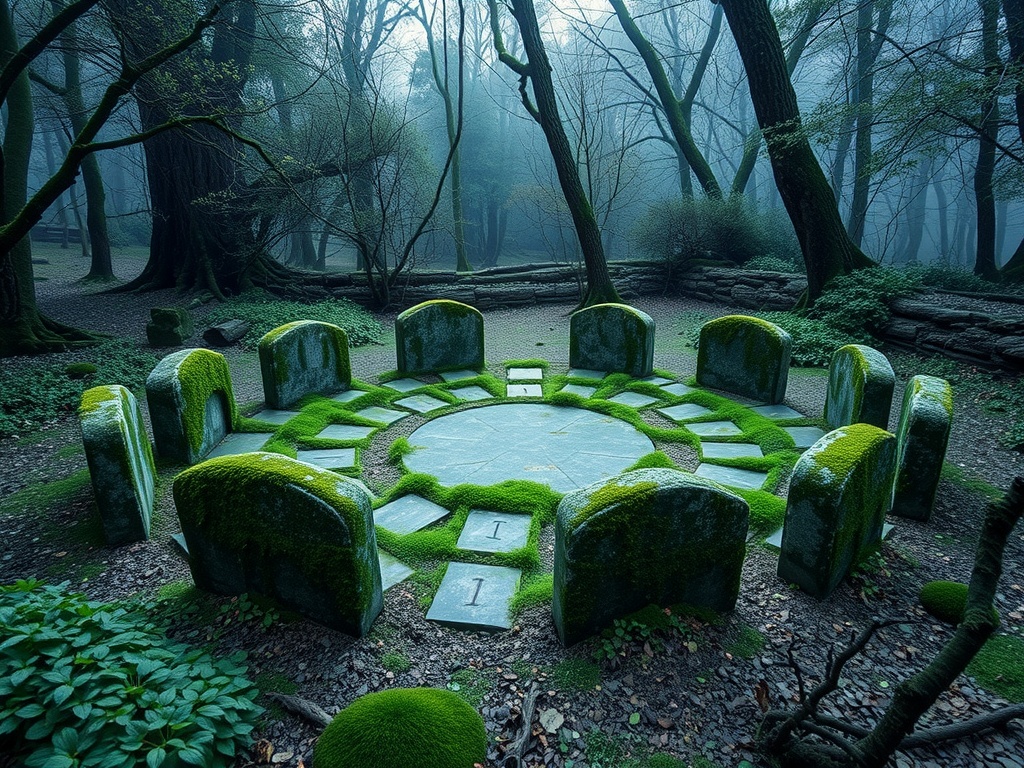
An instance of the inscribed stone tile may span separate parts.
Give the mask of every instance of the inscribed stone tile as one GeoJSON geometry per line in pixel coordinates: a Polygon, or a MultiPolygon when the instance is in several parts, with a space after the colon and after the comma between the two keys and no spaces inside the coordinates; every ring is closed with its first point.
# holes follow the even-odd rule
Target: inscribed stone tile
{"type": "Polygon", "coordinates": [[[366,438],[374,432],[376,428],[362,426],[343,424],[333,424],[328,426],[315,436],[318,438],[336,440],[358,440],[366,438]]]}
{"type": "Polygon", "coordinates": [[[506,387],[506,397],[542,397],[543,393],[542,386],[538,384],[508,384],[506,387]]]}
{"type": "Polygon", "coordinates": [[[532,517],[527,514],[515,514],[482,510],[471,510],[457,543],[459,549],[485,553],[498,552],[507,552],[526,546],[532,517]]]}
{"type": "Polygon", "coordinates": [[[407,534],[421,529],[445,517],[450,514],[449,510],[415,494],[408,494],[388,503],[374,510],[374,523],[397,534],[407,534]]]}
{"type": "Polygon", "coordinates": [[[456,562],[451,562],[427,614],[427,619],[446,625],[464,629],[487,630],[501,630],[511,628],[510,601],[517,590],[521,572],[517,569],[503,567],[456,562]]]}

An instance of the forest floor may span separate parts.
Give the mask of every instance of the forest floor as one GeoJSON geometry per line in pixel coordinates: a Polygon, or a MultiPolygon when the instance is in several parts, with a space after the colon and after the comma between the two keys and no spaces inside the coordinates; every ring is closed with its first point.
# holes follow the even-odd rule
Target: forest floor
{"type": "MultiPolygon", "coordinates": [[[[776,578],[777,551],[757,540],[750,542],[736,610],[712,622],[692,621],[687,629],[646,644],[638,639],[612,658],[597,659],[604,647],[599,637],[565,650],[558,642],[547,605],[526,609],[507,633],[468,633],[427,622],[421,602],[425,585],[405,582],[386,592],[384,610],[367,637],[357,639],[238,600],[202,598],[198,608],[176,617],[171,634],[182,641],[213,647],[216,653],[246,650],[250,675],[264,691],[295,693],[333,713],[366,692],[394,687],[424,685],[458,690],[482,712],[491,742],[489,761],[500,766],[504,743],[518,734],[522,701],[534,681],[541,687],[526,764],[573,767],[644,766],[648,755],[667,751],[695,767],[767,765],[752,747],[761,714],[752,692],[763,683],[773,706],[796,702],[798,687],[786,653],[794,645],[808,685],[819,680],[828,649],[842,645],[876,618],[901,622],[879,634],[849,666],[825,711],[869,727],[889,703],[894,686],[931,660],[953,630],[923,613],[916,596],[921,585],[934,579],[968,580],[985,503],[1024,471],[1024,456],[998,444],[1004,423],[974,398],[957,397],[946,471],[931,522],[897,521],[878,558],[824,601],[816,601],[776,578]]],[[[76,419],[72,413],[34,433],[0,440],[0,444],[0,584],[29,577],[66,582],[96,600],[156,599],[172,585],[191,584],[188,568],[169,539],[179,529],[170,493],[173,470],[162,469],[152,538],[116,549],[99,544],[76,419]]],[[[84,260],[59,252],[40,268],[39,300],[42,310],[56,319],[144,345],[149,308],[181,303],[173,292],[105,296],[74,279],[85,271],[84,260]]],[[[500,378],[505,359],[544,358],[557,370],[568,367],[568,304],[485,312],[486,360],[500,378]]],[[[657,321],[655,365],[685,378],[695,373],[695,351],[686,345],[687,330],[704,319],[737,311],[736,307],[666,297],[633,302],[657,321]]],[[[1016,722],[1001,732],[898,756],[898,766],[1024,768],[1024,723],[1016,722]]],[[[271,744],[274,765],[310,765],[316,729],[262,701],[269,708],[255,736],[271,744]]],[[[1002,632],[1024,635],[1024,531],[1017,529],[1010,542],[996,605],[1002,616],[1002,632]]],[[[926,724],[945,724],[995,709],[1006,702],[966,675],[941,697],[926,724]]],[[[257,355],[236,347],[226,350],[238,402],[246,415],[260,409],[262,396],[257,355]]],[[[377,315],[386,330],[383,344],[352,349],[353,376],[370,383],[395,367],[392,313],[377,315]]],[[[812,417],[821,416],[827,378],[824,369],[792,369],[786,403],[812,417]]],[[[388,446],[423,420],[407,419],[377,433],[364,457],[364,479],[380,493],[394,473],[384,470],[388,446]]],[[[923,361],[902,352],[891,356],[898,376],[897,394],[923,361]]],[[[53,357],[63,364],[90,359],[88,349],[53,357]]],[[[142,266],[141,253],[117,261],[126,273],[142,266]]],[[[208,306],[193,311],[199,332],[208,306]]],[[[901,397],[896,394],[890,424],[895,427],[901,397]]],[[[16,357],[3,365],[26,365],[16,357]]]]}

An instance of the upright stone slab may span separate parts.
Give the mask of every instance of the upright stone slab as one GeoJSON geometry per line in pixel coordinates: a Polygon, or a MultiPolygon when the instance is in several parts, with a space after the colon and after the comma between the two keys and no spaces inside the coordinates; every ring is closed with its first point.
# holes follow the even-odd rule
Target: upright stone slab
{"type": "Polygon", "coordinates": [[[723,390],[772,404],[782,403],[786,392],[792,347],[792,337],[779,326],[758,318],[740,315],[731,315],[712,320],[702,326],[699,339],[696,374],[697,382],[702,386],[723,390]]]}
{"type": "Polygon", "coordinates": [[[251,592],[265,595],[312,620],[349,634],[363,637],[382,608],[381,578],[370,500],[362,487],[331,472],[278,454],[257,452],[212,459],[182,472],[174,481],[173,496],[189,552],[189,564],[197,587],[227,596],[251,592]]]}
{"type": "Polygon", "coordinates": [[[159,308],[153,307],[151,311],[151,319],[146,325],[147,339],[152,347],[180,346],[193,335],[194,330],[191,318],[187,310],[183,308],[159,308]]]}
{"type": "Polygon", "coordinates": [[[953,391],[945,379],[919,374],[910,380],[905,389],[899,426],[897,432],[898,457],[891,512],[895,515],[926,522],[931,516],[951,428],[953,409],[953,391]]]}
{"type": "Polygon", "coordinates": [[[591,306],[573,313],[570,320],[570,368],[626,373],[637,379],[652,375],[653,365],[655,325],[653,319],[644,312],[623,304],[608,303],[591,306]]]}
{"type": "Polygon", "coordinates": [[[106,542],[114,546],[148,539],[154,498],[154,461],[151,447],[137,400],[129,390],[118,385],[92,387],[83,393],[79,412],[84,448],[96,502],[100,515],[106,542]]]}
{"type": "Polygon", "coordinates": [[[879,351],[863,345],[852,344],[841,347],[834,353],[829,366],[829,378],[824,411],[825,419],[832,428],[839,428],[850,424],[865,423],[887,430],[896,376],[887,358],[879,351]]]}
{"type": "Polygon", "coordinates": [[[564,495],[557,511],[555,534],[553,619],[561,641],[567,646],[596,633],[619,618],[652,603],[662,606],[682,602],[724,612],[734,606],[738,593],[749,518],[749,505],[741,497],[710,481],[673,469],[639,469],[564,495]]]}
{"type": "Polygon", "coordinates": [[[400,373],[413,374],[468,369],[479,372],[484,366],[484,325],[482,313],[470,306],[456,301],[443,299],[424,302],[401,313],[395,321],[397,368],[400,373]]]}
{"type": "Polygon", "coordinates": [[[194,464],[205,456],[237,425],[238,417],[229,370],[223,355],[204,349],[185,349],[171,354],[161,360],[146,380],[147,399],[157,453],[160,458],[179,463],[194,464]]]}
{"type": "Polygon", "coordinates": [[[286,409],[308,394],[329,395],[350,389],[351,375],[347,335],[339,326],[323,322],[304,320],[286,324],[267,333],[260,341],[258,348],[265,401],[270,408],[286,409]]]}
{"type": "Polygon", "coordinates": [[[868,424],[853,424],[827,433],[800,457],[791,476],[778,571],[779,577],[819,599],[827,598],[852,568],[881,544],[884,519],[889,508],[896,455],[896,438],[890,433],[868,424]]]}

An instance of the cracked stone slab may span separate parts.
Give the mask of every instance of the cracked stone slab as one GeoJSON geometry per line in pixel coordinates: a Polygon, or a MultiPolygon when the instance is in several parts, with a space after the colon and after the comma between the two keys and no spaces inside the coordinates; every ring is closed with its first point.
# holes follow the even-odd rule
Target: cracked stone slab
{"type": "Polygon", "coordinates": [[[767,478],[767,473],[739,468],[722,466],[714,464],[703,463],[698,466],[694,474],[708,479],[723,485],[736,488],[756,490],[762,487],[767,478]]]}
{"type": "Polygon", "coordinates": [[[461,387],[449,390],[449,392],[460,400],[469,402],[490,399],[494,397],[488,390],[476,385],[461,387]]]}
{"type": "Polygon", "coordinates": [[[658,409],[660,413],[675,421],[682,421],[699,417],[712,413],[712,410],[694,403],[686,403],[658,409]]]}
{"type": "Polygon", "coordinates": [[[543,379],[543,368],[509,368],[507,372],[507,381],[535,381],[543,379]]]}
{"type": "Polygon", "coordinates": [[[492,631],[502,630],[511,628],[510,603],[518,588],[521,571],[513,568],[457,562],[451,562],[425,618],[441,624],[461,629],[492,631]]]}
{"type": "Polygon", "coordinates": [[[640,408],[658,402],[658,398],[653,397],[639,393],[628,391],[624,391],[608,399],[608,401],[621,404],[635,408],[640,408]]]}
{"type": "Polygon", "coordinates": [[[461,370],[443,372],[439,374],[443,381],[448,382],[455,382],[476,377],[480,375],[480,373],[476,371],[465,369],[461,370]]]}
{"type": "Polygon", "coordinates": [[[380,385],[402,393],[410,392],[428,386],[424,383],[413,378],[402,378],[390,381],[384,382],[380,385]]]}
{"type": "Polygon", "coordinates": [[[264,444],[272,437],[274,433],[229,433],[205,458],[211,458],[253,452],[261,450],[264,444]]]}
{"type": "Polygon", "coordinates": [[[773,404],[751,407],[750,410],[763,416],[770,419],[776,420],[804,418],[804,415],[792,408],[783,404],[773,404]]]}
{"type": "Polygon", "coordinates": [[[604,378],[608,375],[607,371],[603,371],[588,369],[571,368],[568,372],[568,376],[572,378],[578,378],[594,380],[600,380],[604,378]]]}
{"type": "Polygon", "coordinates": [[[406,565],[390,554],[378,548],[378,555],[382,586],[382,592],[404,580],[414,573],[415,570],[406,565]]]}
{"type": "Polygon", "coordinates": [[[298,411],[270,409],[265,409],[251,417],[252,418],[267,423],[277,425],[281,425],[285,423],[295,416],[299,415],[298,411]]]}
{"type": "Polygon", "coordinates": [[[559,391],[577,395],[586,398],[592,397],[597,390],[597,387],[571,383],[566,385],[559,391]]]}
{"type": "Polygon", "coordinates": [[[794,439],[795,447],[799,450],[805,450],[809,448],[826,433],[822,429],[812,426],[796,426],[794,427],[781,427],[794,439]]]}
{"type": "Polygon", "coordinates": [[[320,449],[298,450],[296,454],[297,460],[302,461],[332,470],[355,468],[356,460],[356,450],[352,448],[336,448],[334,449],[320,449]]]}
{"type": "Polygon", "coordinates": [[[393,405],[400,406],[419,413],[428,413],[448,406],[451,404],[429,395],[422,394],[401,399],[394,402],[393,405]]]}
{"type": "Polygon", "coordinates": [[[348,441],[364,439],[370,436],[376,429],[371,427],[343,424],[331,424],[315,436],[317,438],[344,441],[348,441]]]}
{"type": "Polygon", "coordinates": [[[401,412],[377,406],[373,406],[354,412],[358,415],[369,420],[385,424],[390,424],[403,418],[409,415],[407,412],[401,412]]]}
{"type": "Polygon", "coordinates": [[[395,533],[404,535],[421,529],[449,515],[449,510],[437,504],[415,494],[408,494],[392,501],[374,510],[374,520],[375,524],[395,533]]]}
{"type": "Polygon", "coordinates": [[[742,434],[742,430],[734,423],[730,421],[711,421],[713,422],[691,423],[687,424],[686,428],[695,434],[702,436],[729,436],[742,434]]]}
{"type": "Polygon", "coordinates": [[[543,392],[542,386],[537,384],[508,384],[506,387],[506,397],[543,397],[543,392]]]}
{"type": "Polygon", "coordinates": [[[704,459],[725,459],[754,457],[759,458],[763,457],[763,452],[759,445],[750,443],[701,442],[701,451],[704,459]]]}
{"type": "Polygon", "coordinates": [[[682,396],[697,390],[696,388],[677,382],[661,386],[661,389],[669,394],[677,396],[682,396]]]}
{"type": "Polygon", "coordinates": [[[350,389],[331,396],[330,399],[336,402],[343,403],[351,402],[352,401],[363,395],[368,394],[366,391],[353,389],[350,389]]]}
{"type": "Polygon", "coordinates": [[[484,553],[507,552],[526,546],[532,517],[527,514],[518,514],[480,510],[471,510],[456,545],[459,549],[484,553]]]}

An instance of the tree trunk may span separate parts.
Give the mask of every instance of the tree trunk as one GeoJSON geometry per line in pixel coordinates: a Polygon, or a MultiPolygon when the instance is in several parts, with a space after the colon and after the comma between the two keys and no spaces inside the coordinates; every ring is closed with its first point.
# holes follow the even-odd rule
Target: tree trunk
{"type": "Polygon", "coordinates": [[[904,263],[916,263],[923,237],[926,214],[927,193],[929,188],[932,163],[932,159],[928,157],[921,160],[917,173],[911,187],[911,199],[907,206],[906,214],[907,224],[907,239],[905,247],[897,255],[897,260],[904,263]]]}
{"type": "Polygon", "coordinates": [[[949,208],[948,201],[944,185],[944,170],[940,169],[939,173],[932,181],[936,198],[940,239],[939,247],[940,251],[940,263],[947,264],[950,257],[950,243],[948,223],[949,208]]]}
{"type": "Polygon", "coordinates": [[[766,0],[721,0],[732,32],[743,61],[758,122],[765,137],[777,187],[795,229],[803,254],[808,280],[808,301],[813,302],[831,278],[874,263],[850,240],[840,219],[834,195],[803,131],[795,92],[792,86],[781,41],[766,0]]]}
{"type": "Polygon", "coordinates": [[[996,215],[993,182],[996,154],[995,138],[999,128],[999,109],[996,88],[1001,66],[998,53],[997,29],[999,17],[999,0],[980,0],[982,19],[982,48],[986,81],[981,108],[978,157],[974,177],[974,188],[977,207],[977,246],[974,273],[988,280],[997,280],[999,276],[995,258],[996,215]]]}
{"type": "MultiPolygon", "coordinates": [[[[1002,4],[1006,21],[1006,35],[1009,44],[1011,63],[1016,74],[1014,85],[1016,123],[1021,140],[1024,141],[1024,0],[1003,0],[1002,4]]],[[[1006,280],[1015,281],[1024,280],[1024,238],[1001,271],[1001,277],[1006,280]]]]}
{"type": "MultiPolygon", "coordinates": [[[[69,245],[69,227],[67,215],[68,205],[65,201],[63,192],[57,200],[57,211],[58,223],[62,230],[61,249],[67,249],[69,245]]],[[[48,175],[52,176],[56,173],[57,169],[53,146],[53,132],[47,131],[43,133],[45,157],[48,175]]],[[[84,258],[89,256],[88,251],[84,239],[81,243],[84,258]]]]}

